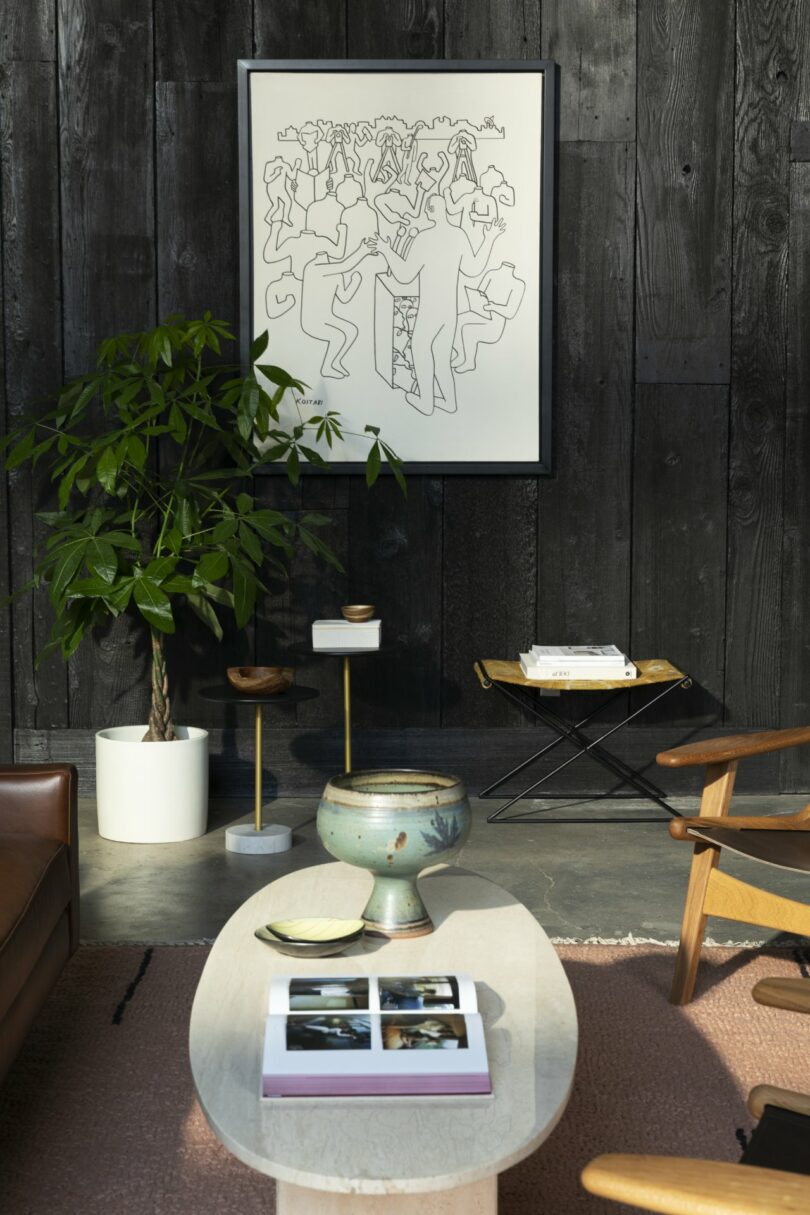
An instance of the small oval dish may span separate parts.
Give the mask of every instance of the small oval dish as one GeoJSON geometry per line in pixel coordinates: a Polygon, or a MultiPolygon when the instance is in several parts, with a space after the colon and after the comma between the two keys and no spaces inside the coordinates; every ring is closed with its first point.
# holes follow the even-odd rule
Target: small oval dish
{"type": "Polygon", "coordinates": [[[328,918],[307,918],[274,922],[256,929],[255,936],[284,955],[300,958],[320,958],[339,954],[361,937],[364,927],[363,920],[343,920],[328,918]],[[300,934],[297,938],[287,935],[293,929],[300,934]],[[307,937],[307,932],[316,934],[307,937]]]}
{"type": "Polygon", "coordinates": [[[292,683],[296,668],[276,666],[241,666],[227,668],[227,678],[232,687],[245,694],[279,694],[289,689],[292,683]]]}
{"type": "Polygon", "coordinates": [[[375,609],[375,605],[346,605],[341,608],[341,613],[346,620],[352,623],[360,623],[369,620],[373,617],[375,609]]]}

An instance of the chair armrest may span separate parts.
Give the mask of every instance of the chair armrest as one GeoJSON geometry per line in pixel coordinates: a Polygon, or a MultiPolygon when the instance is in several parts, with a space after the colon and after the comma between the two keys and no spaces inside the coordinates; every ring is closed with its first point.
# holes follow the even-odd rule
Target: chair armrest
{"type": "Polygon", "coordinates": [[[802,810],[793,815],[747,816],[733,815],[690,817],[683,817],[671,820],[668,825],[671,838],[682,840],[693,838],[688,835],[690,829],[705,831],[716,828],[746,830],[810,831],[810,804],[802,810]]]}
{"type": "Polygon", "coordinates": [[[658,754],[655,761],[660,765],[670,767],[679,767],[721,763],[810,743],[810,726],[748,734],[735,735],[703,742],[687,744],[658,754]]]}
{"type": "Polygon", "coordinates": [[[77,772],[75,766],[63,764],[32,764],[28,765],[0,765],[0,831],[32,835],[59,840],[69,846],[75,841],[77,834],[77,772]]]}
{"type": "MultiPolygon", "coordinates": [[[[752,994],[754,1000],[761,1004],[802,1013],[810,1013],[810,978],[800,978],[770,977],[761,980],[753,987],[752,994]]],[[[810,1104],[806,1112],[810,1113],[810,1104]]]]}
{"type": "Polygon", "coordinates": [[[810,1095],[780,1088],[766,1084],[761,1084],[754,1087],[748,1095],[747,1104],[748,1110],[755,1119],[759,1120],[762,1116],[766,1105],[774,1106],[803,1115],[810,1115],[810,1095]]]}
{"type": "Polygon", "coordinates": [[[810,1177],[782,1171],[744,1165],[684,1158],[617,1154],[600,1156],[587,1165],[581,1175],[582,1184],[589,1193],[665,1215],[785,1215],[810,1211],[810,1177]]]}

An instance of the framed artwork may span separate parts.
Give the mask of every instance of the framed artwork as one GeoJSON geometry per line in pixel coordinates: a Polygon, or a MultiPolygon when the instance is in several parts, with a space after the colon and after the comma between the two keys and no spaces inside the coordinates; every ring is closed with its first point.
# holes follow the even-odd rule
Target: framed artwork
{"type": "MultiPolygon", "coordinates": [[[[406,473],[545,473],[550,471],[553,194],[556,67],[545,61],[239,61],[241,278],[241,332],[245,362],[252,338],[269,329],[269,358],[308,385],[306,396],[289,400],[285,419],[339,410],[350,433],[372,423],[405,462],[406,473]]],[[[352,434],[326,454],[335,471],[362,471],[369,442],[352,434]]]]}

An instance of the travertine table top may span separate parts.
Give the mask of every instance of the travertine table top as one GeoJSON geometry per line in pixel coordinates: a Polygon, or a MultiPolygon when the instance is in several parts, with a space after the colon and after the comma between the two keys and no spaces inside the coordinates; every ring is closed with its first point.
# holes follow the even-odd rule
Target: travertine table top
{"type": "Polygon", "coordinates": [[[407,940],[362,939],[341,957],[303,961],[280,955],[254,937],[253,929],[274,919],[307,915],[358,916],[368,896],[372,878],[362,870],[340,863],[328,863],[284,876],[255,894],[232,916],[217,939],[200,980],[191,1015],[189,1057],[198,1095],[209,1123],[222,1142],[243,1162],[284,1182],[317,1190],[364,1194],[410,1194],[463,1186],[502,1171],[528,1155],[550,1134],[566,1106],[573,1079],[577,1045],[577,1021],[572,993],[560,962],[544,931],[526,908],[504,889],[477,875],[444,866],[423,876],[419,887],[437,930],[429,936],[407,940]],[[441,973],[467,972],[473,976],[484,1021],[493,1083],[493,1097],[279,1099],[259,1100],[264,1023],[271,975],[331,976],[372,973],[441,973]]]}

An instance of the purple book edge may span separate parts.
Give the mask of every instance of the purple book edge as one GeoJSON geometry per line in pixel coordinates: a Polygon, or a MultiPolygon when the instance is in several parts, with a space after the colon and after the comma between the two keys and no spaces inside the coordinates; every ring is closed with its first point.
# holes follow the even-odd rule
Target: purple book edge
{"type": "Polygon", "coordinates": [[[373,1076],[363,1075],[262,1077],[262,1097],[309,1096],[378,1096],[446,1095],[491,1094],[491,1081],[488,1073],[479,1074],[422,1076],[373,1076]]]}

